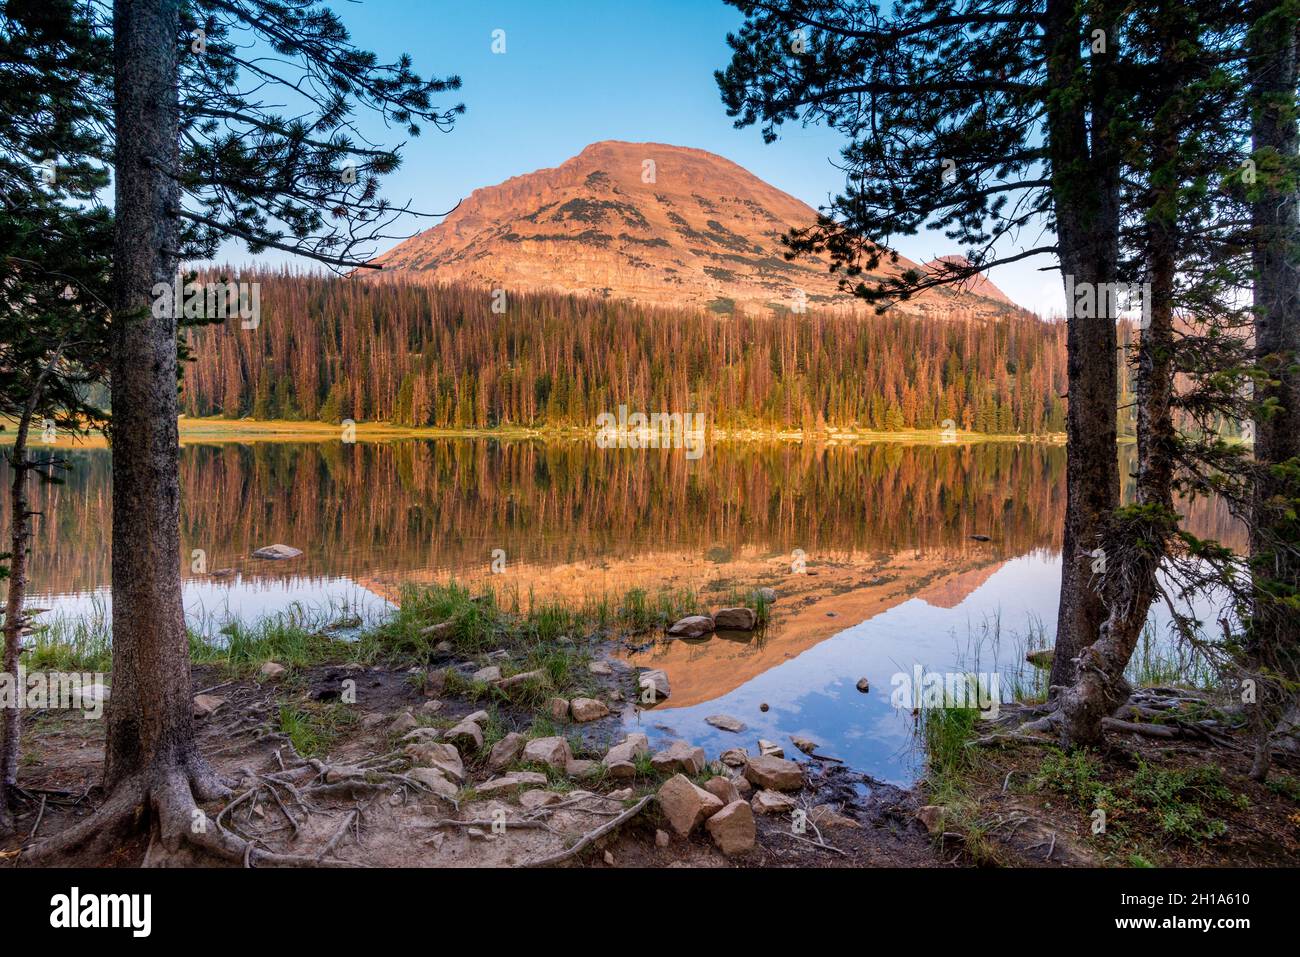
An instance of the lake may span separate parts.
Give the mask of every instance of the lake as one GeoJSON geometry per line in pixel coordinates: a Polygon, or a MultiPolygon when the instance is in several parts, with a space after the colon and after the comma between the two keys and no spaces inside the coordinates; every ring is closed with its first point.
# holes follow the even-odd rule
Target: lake
{"type": "MultiPolygon", "coordinates": [[[[594,442],[443,438],[378,442],[188,443],[181,451],[182,530],[186,609],[193,629],[212,634],[233,617],[245,620],[302,609],[316,617],[383,616],[403,585],[452,580],[494,587],[505,602],[623,595],[629,588],[693,590],[713,609],[733,590],[765,585],[778,591],[774,620],[764,634],[656,644],[624,660],[666,670],[673,696],[652,710],[627,714],[625,722],[658,738],[684,736],[710,752],[770,738],[792,751],[789,735],[809,736],[827,753],[879,779],[907,784],[917,771],[911,711],[890,698],[902,675],[969,670],[1000,674],[1002,699],[1023,672],[1026,645],[1051,638],[1055,626],[1066,459],[1064,447],[1046,443],[904,444],[720,443],[693,461],[680,450],[599,449],[594,442]],[[303,556],[283,563],[253,559],[251,551],[276,542],[303,549],[303,556]],[[739,735],[713,728],[704,719],[722,712],[749,726],[739,735]]],[[[46,616],[101,614],[108,608],[110,453],[103,449],[72,450],[66,483],[40,489],[30,605],[52,609],[46,616]]],[[[1244,536],[1221,506],[1201,500],[1187,507],[1190,530],[1240,547],[1244,536]]]]}

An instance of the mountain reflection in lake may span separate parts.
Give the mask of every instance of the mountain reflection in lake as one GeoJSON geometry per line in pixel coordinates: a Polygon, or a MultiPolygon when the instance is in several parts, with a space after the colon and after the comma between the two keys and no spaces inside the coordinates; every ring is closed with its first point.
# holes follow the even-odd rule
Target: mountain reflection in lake
{"type": "MultiPolygon", "coordinates": [[[[973,665],[971,642],[999,615],[1002,635],[999,666],[1014,666],[1031,621],[1054,629],[1065,467],[1065,449],[1045,444],[912,445],[717,444],[695,462],[674,450],[598,449],[594,443],[441,439],[352,444],[267,442],[187,445],[181,452],[182,532],[186,606],[193,627],[211,631],[231,616],[249,620],[300,604],[317,610],[345,604],[365,616],[381,615],[404,582],[456,581],[489,584],[520,600],[618,595],[630,588],[692,588],[710,606],[734,587],[770,585],[780,593],[775,620],[761,639],[669,643],[633,656],[668,672],[673,694],[663,705],[626,718],[653,734],[684,736],[711,752],[768,737],[791,750],[788,734],[803,734],[859,769],[888,780],[908,780],[911,715],[890,706],[891,676],[919,665],[935,671],[973,665]],[[274,542],[301,548],[304,556],[285,563],[252,559],[252,550],[274,542]],[[703,723],[715,713],[731,713],[750,727],[739,735],[703,723]],[[505,572],[491,571],[495,550],[504,552],[505,572]],[[855,690],[859,677],[870,679],[870,693],[855,690]]],[[[106,603],[110,571],[110,453],[106,450],[73,450],[66,484],[40,488],[30,604],[73,615],[106,603]]],[[[1202,500],[1187,509],[1193,532],[1240,546],[1241,534],[1222,509],[1202,500]]]]}

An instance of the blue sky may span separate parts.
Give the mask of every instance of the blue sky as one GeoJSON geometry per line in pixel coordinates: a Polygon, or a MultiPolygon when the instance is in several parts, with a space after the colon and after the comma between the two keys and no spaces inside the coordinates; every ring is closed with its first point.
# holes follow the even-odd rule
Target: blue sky
{"type": "MultiPolygon", "coordinates": [[[[402,169],[386,179],[385,193],[398,203],[412,197],[421,211],[448,210],[471,191],[535,169],[558,165],[592,142],[607,139],[661,142],[709,150],[733,160],[766,181],[816,207],[840,186],[842,177],[831,165],[843,140],[825,128],[788,125],[776,143],[765,146],[756,127],[735,130],[720,101],[712,73],[730,60],[724,37],[741,23],[739,12],[717,0],[657,0],[653,3],[588,0],[444,3],[439,0],[368,0],[358,3],[333,2],[360,47],[376,52],[384,62],[408,51],[422,75],[459,74],[464,86],[456,97],[468,107],[450,134],[429,130],[406,145],[402,169]],[[492,33],[505,30],[506,53],[492,53],[492,33]]],[[[994,270],[991,278],[1018,302],[1040,310],[1063,301],[1058,273],[1038,272],[1046,258],[994,270]]],[[[902,253],[918,261],[956,252],[940,233],[904,238],[898,245],[902,253]]],[[[386,146],[402,140],[403,131],[367,126],[386,146]]],[[[429,226],[430,220],[412,220],[400,230],[407,234],[429,226]]],[[[233,246],[221,257],[236,263],[248,258],[233,246]]]]}

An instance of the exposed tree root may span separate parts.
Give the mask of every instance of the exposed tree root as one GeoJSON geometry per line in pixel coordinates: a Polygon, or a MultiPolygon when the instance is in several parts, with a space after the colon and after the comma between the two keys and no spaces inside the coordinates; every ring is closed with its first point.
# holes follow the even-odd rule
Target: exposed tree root
{"type": "Polygon", "coordinates": [[[644,797],[633,806],[595,829],[585,834],[573,845],[568,849],[535,861],[524,862],[517,866],[530,867],[545,867],[554,866],[576,857],[599,838],[613,831],[639,814],[650,803],[656,799],[652,793],[644,797]]]}

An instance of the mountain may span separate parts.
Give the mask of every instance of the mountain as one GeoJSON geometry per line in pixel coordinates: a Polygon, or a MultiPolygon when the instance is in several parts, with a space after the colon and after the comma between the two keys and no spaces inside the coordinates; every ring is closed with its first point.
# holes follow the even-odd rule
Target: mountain
{"type": "MultiPolygon", "coordinates": [[[[474,192],[440,224],[405,241],[377,259],[388,275],[401,275],[439,283],[460,282],[492,288],[542,290],[630,300],[649,305],[695,305],[726,313],[735,309],[760,314],[784,311],[804,302],[810,310],[865,311],[867,306],[840,292],[822,257],[785,261],[780,238],[788,229],[813,223],[817,211],[728,160],[701,150],[661,144],[606,141],[595,143],[558,167],[538,170],[474,192]]],[[[968,291],[935,290],[898,307],[904,314],[993,319],[1016,307],[991,283],[981,277],[968,291]]],[[[883,276],[923,267],[901,257],[897,263],[880,265],[883,276]]]]}

